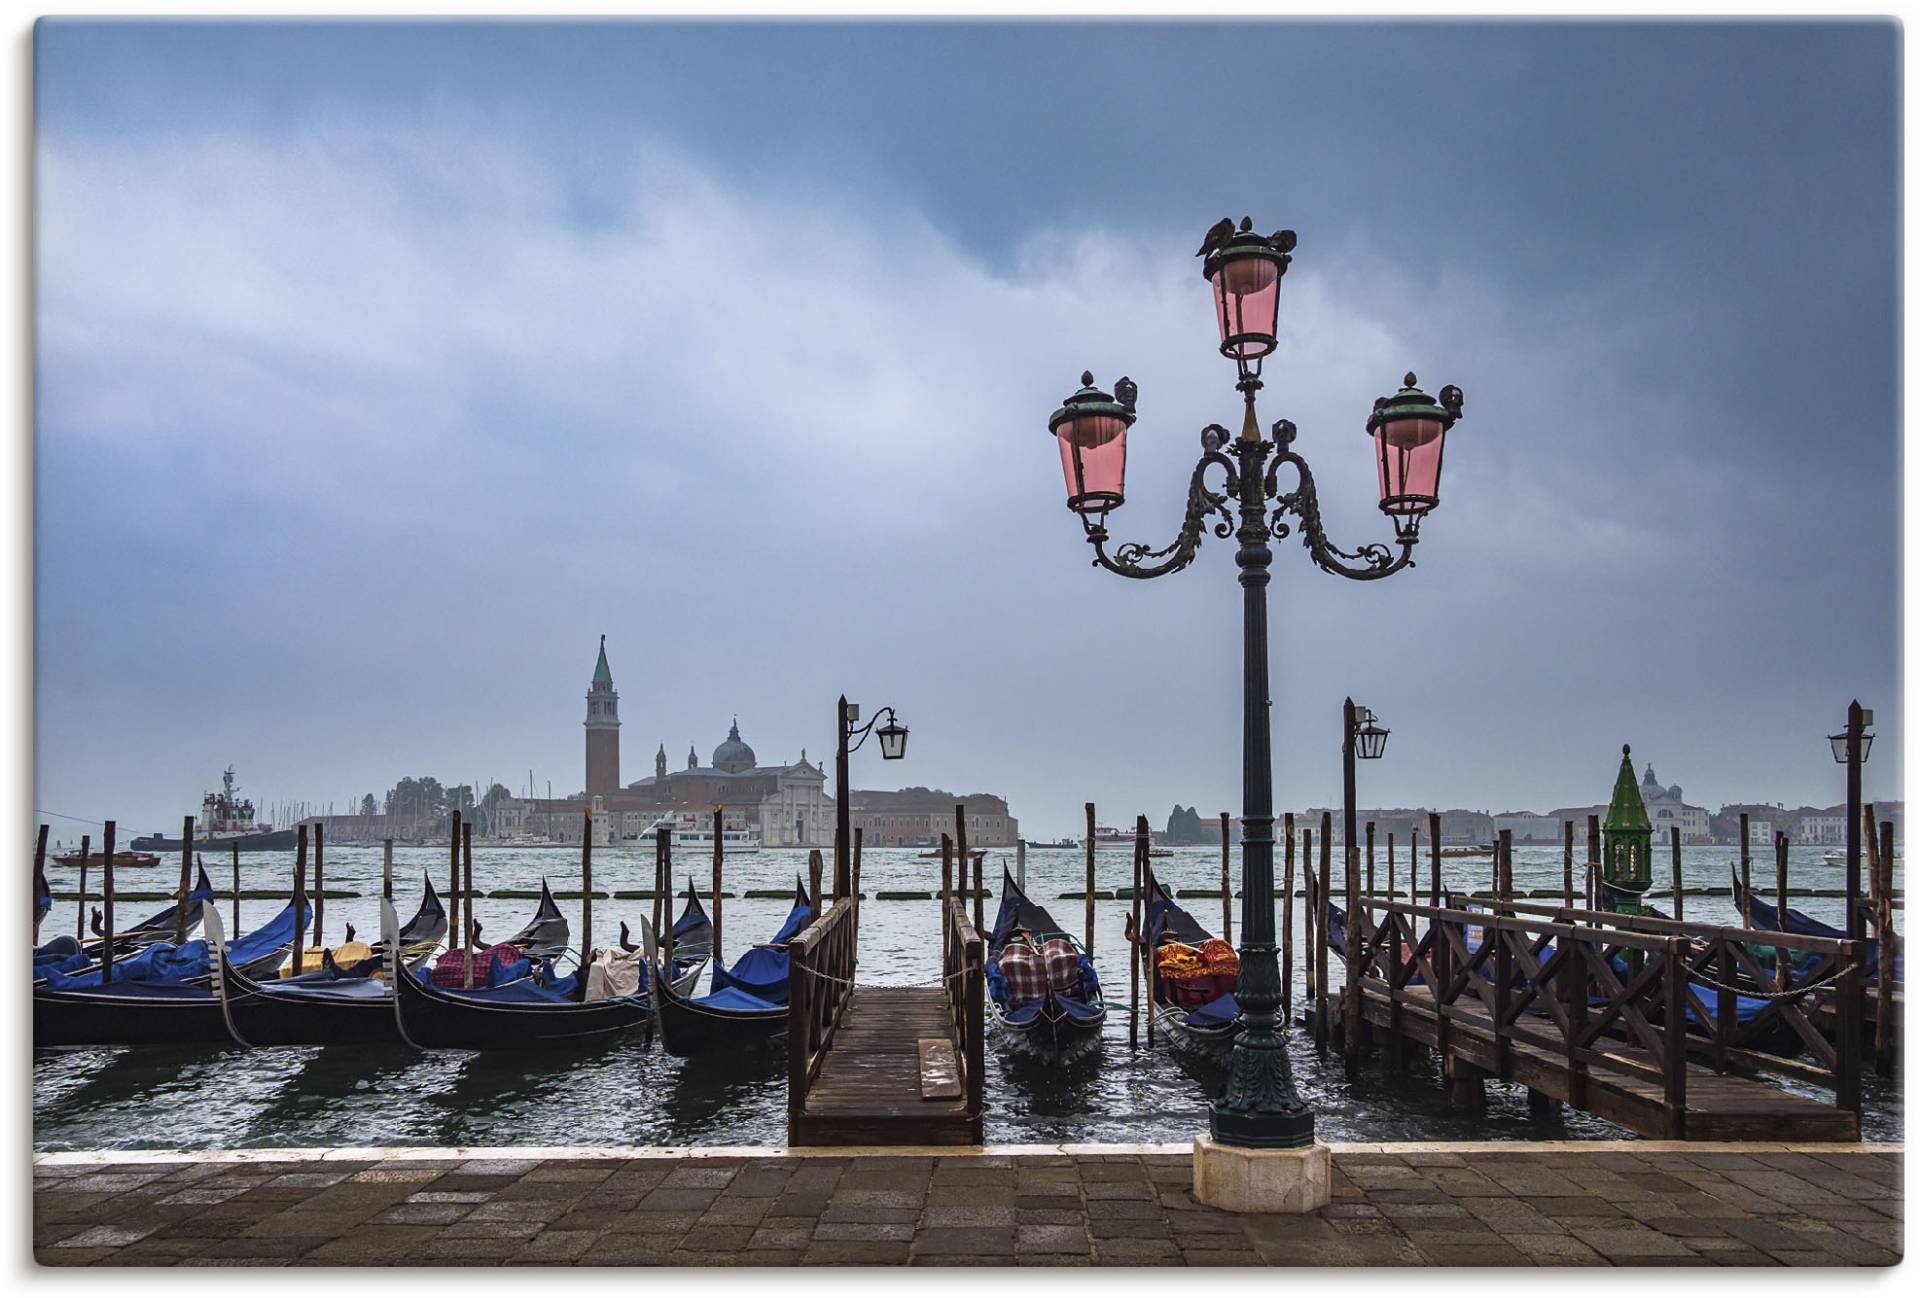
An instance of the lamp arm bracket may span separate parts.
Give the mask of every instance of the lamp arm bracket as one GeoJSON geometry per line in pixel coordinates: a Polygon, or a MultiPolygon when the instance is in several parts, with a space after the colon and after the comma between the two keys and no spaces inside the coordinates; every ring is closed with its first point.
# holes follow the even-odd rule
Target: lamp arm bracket
{"type": "Polygon", "coordinates": [[[867,738],[883,718],[895,718],[894,710],[890,705],[882,708],[863,726],[856,728],[849,727],[846,732],[846,736],[850,742],[847,750],[850,755],[861,747],[867,738]]]}
{"type": "Polygon", "coordinates": [[[1122,576],[1137,579],[1149,579],[1179,571],[1193,562],[1204,536],[1208,514],[1219,514],[1220,521],[1212,525],[1213,534],[1220,539],[1232,535],[1236,524],[1227,504],[1239,491],[1239,477],[1233,461],[1215,448],[1224,438],[1226,431],[1213,424],[1203,434],[1203,442],[1211,442],[1191,474],[1187,506],[1182,526],[1174,541],[1158,550],[1139,542],[1122,543],[1109,555],[1106,546],[1109,537],[1102,522],[1087,524],[1088,538],[1095,551],[1094,564],[1122,576]],[[1221,492],[1210,491],[1205,480],[1208,468],[1218,466],[1226,473],[1221,492]]]}
{"type": "MultiPolygon", "coordinates": [[[[1413,539],[1401,538],[1397,554],[1386,544],[1370,543],[1350,552],[1333,545],[1327,538],[1321,517],[1313,473],[1304,459],[1290,447],[1295,431],[1290,421],[1281,420],[1273,427],[1277,453],[1268,469],[1264,486],[1268,496],[1274,500],[1274,514],[1290,513],[1299,519],[1303,542],[1316,566],[1331,574],[1357,580],[1376,580],[1413,565],[1413,539]],[[1294,491],[1282,494],[1278,491],[1278,470],[1283,463],[1292,465],[1298,478],[1294,491]]],[[[1276,527],[1277,534],[1285,535],[1284,527],[1276,527]]]]}

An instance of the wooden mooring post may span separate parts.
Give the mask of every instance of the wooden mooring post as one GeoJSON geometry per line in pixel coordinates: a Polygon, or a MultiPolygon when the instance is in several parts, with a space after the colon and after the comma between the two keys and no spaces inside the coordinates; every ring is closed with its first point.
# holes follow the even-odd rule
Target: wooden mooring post
{"type": "Polygon", "coordinates": [[[1671,869],[1673,884],[1673,916],[1676,921],[1684,921],[1684,904],[1685,888],[1681,840],[1681,832],[1678,826],[1670,826],[1671,869]]]}
{"type": "Polygon", "coordinates": [[[1094,802],[1088,801],[1084,806],[1086,828],[1085,849],[1085,867],[1086,887],[1085,900],[1086,930],[1090,936],[1093,930],[1095,913],[1094,909],[1095,849],[1096,812],[1094,802]]]}
{"type": "MultiPolygon", "coordinates": [[[[1302,960],[1303,977],[1305,984],[1305,1009],[1307,1014],[1317,1019],[1318,987],[1316,964],[1318,918],[1320,913],[1318,896],[1322,885],[1316,876],[1313,858],[1313,829],[1304,827],[1301,832],[1302,875],[1305,882],[1304,931],[1303,935],[1305,944],[1302,960]]],[[[1315,1029],[1317,1042],[1320,1029],[1316,1021],[1315,1029]]]]}
{"type": "MultiPolygon", "coordinates": [[[[1739,822],[1739,836],[1740,844],[1739,859],[1742,896],[1741,901],[1741,927],[1751,930],[1753,926],[1751,905],[1752,886],[1749,824],[1748,813],[1741,812],[1739,822]]],[[[1780,922],[1784,922],[1784,917],[1779,917],[1780,922]]]]}
{"type": "Polygon", "coordinates": [[[304,962],[306,907],[305,887],[309,837],[307,824],[303,822],[296,825],[296,856],[291,899],[295,923],[292,940],[290,974],[297,975],[301,970],[304,962]]]}
{"type": "MultiPolygon", "coordinates": [[[[649,908],[651,923],[657,936],[664,933],[662,917],[663,900],[668,890],[668,884],[665,877],[666,869],[664,861],[666,849],[672,830],[669,825],[661,824],[656,826],[654,833],[654,865],[651,903],[649,908]]],[[[814,916],[818,914],[817,894],[814,898],[814,916]]]]}
{"type": "MultiPolygon", "coordinates": [[[[1231,877],[1231,850],[1230,817],[1228,812],[1222,811],[1219,815],[1222,836],[1221,881],[1223,916],[1223,926],[1222,931],[1224,940],[1231,944],[1233,939],[1233,891],[1231,877]]],[[[1292,818],[1288,815],[1289,826],[1292,818]]]]}
{"type": "MultiPolygon", "coordinates": [[[[1775,831],[1776,923],[1784,927],[1787,917],[1788,859],[1789,840],[1785,832],[1775,831]]],[[[1790,974],[1790,956],[1785,947],[1777,948],[1781,985],[1786,987],[1790,974]]]]}
{"type": "Polygon", "coordinates": [[[231,899],[233,932],[237,936],[242,932],[240,922],[241,892],[240,841],[236,838],[231,841],[231,861],[232,895],[231,899]]]}
{"type": "Polygon", "coordinates": [[[1330,1010],[1328,930],[1331,889],[1331,811],[1323,812],[1320,829],[1321,849],[1318,887],[1316,951],[1314,955],[1318,987],[1315,1011],[1316,1025],[1316,1044],[1324,1049],[1330,1042],[1330,1010]]]}
{"type": "Polygon", "coordinates": [[[471,988],[473,984],[478,928],[474,908],[474,887],[472,857],[472,825],[470,821],[463,820],[460,826],[463,863],[464,919],[466,927],[464,944],[466,949],[465,970],[466,987],[471,988]]]}
{"type": "MultiPolygon", "coordinates": [[[[972,853],[973,908],[973,928],[978,932],[984,930],[984,901],[985,895],[984,870],[984,861],[986,853],[982,850],[972,853]]],[[[1092,926],[1090,923],[1087,930],[1089,951],[1091,950],[1092,926]]],[[[1089,896],[1093,891],[1089,888],[1089,896]]]]}
{"type": "MultiPolygon", "coordinates": [[[[324,922],[324,822],[316,818],[313,825],[314,868],[313,925],[313,948],[317,956],[325,950],[323,934],[324,922]]],[[[304,972],[297,964],[294,973],[304,972]]]]}
{"type": "Polygon", "coordinates": [[[182,844],[178,889],[176,898],[174,936],[173,940],[176,947],[186,942],[187,925],[186,921],[187,897],[192,885],[192,849],[195,820],[192,815],[183,817],[182,844]]]}
{"type": "MultiPolygon", "coordinates": [[[[1293,813],[1287,811],[1284,815],[1284,864],[1281,906],[1281,976],[1282,1022],[1291,1022],[1294,948],[1292,932],[1294,909],[1293,901],[1295,882],[1295,830],[1293,813]]],[[[1223,839],[1226,822],[1223,812],[1223,839]]]]}
{"type": "Polygon", "coordinates": [[[115,886],[113,860],[115,850],[116,822],[108,819],[103,826],[103,856],[102,875],[103,897],[103,941],[101,959],[103,984],[112,982],[113,978],[115,939],[115,886]]]}
{"type": "Polygon", "coordinates": [[[1430,905],[1436,907],[1440,906],[1443,885],[1442,880],[1442,840],[1440,814],[1430,811],[1428,821],[1430,844],[1430,905]]]}
{"type": "Polygon", "coordinates": [[[941,837],[941,868],[942,934],[946,933],[947,917],[953,900],[953,841],[949,834],[943,833],[941,837]]]}
{"type": "Polygon", "coordinates": [[[1574,825],[1571,819],[1563,820],[1563,904],[1570,910],[1574,905],[1574,825]]]}
{"type": "Polygon", "coordinates": [[[1386,837],[1386,874],[1387,894],[1390,899],[1397,899],[1396,859],[1395,854],[1396,849],[1395,840],[1395,834],[1390,831],[1386,837]]]}
{"type": "MultiPolygon", "coordinates": [[[[1149,942],[1143,949],[1143,958],[1146,962],[1147,1014],[1147,1039],[1150,1048],[1155,1044],[1157,1007],[1153,997],[1157,986],[1157,959],[1153,946],[1149,942]]],[[[1136,817],[1134,844],[1135,875],[1137,879],[1136,894],[1144,885],[1144,879],[1150,868],[1150,829],[1144,815],[1136,817]]],[[[1089,869],[1087,894],[1090,900],[1093,894],[1092,855],[1090,850],[1088,855],[1089,869]]]]}
{"type": "Polygon", "coordinates": [[[710,919],[711,923],[711,959],[716,968],[720,967],[722,947],[723,915],[723,872],[724,854],[723,831],[724,817],[722,804],[714,804],[711,811],[714,846],[711,864],[711,883],[712,903],[710,919]]]}
{"type": "Polygon", "coordinates": [[[394,897],[393,884],[393,839],[389,837],[382,840],[383,855],[382,882],[382,899],[391,903],[394,897]]]}
{"type": "Polygon", "coordinates": [[[1024,893],[1026,889],[1026,841],[1023,836],[1016,842],[1016,883],[1019,889],[1024,893]]]}
{"type": "Polygon", "coordinates": [[[1877,1073],[1891,1077],[1895,1061],[1895,1032],[1898,1015],[1894,1000],[1895,975],[1894,960],[1896,942],[1892,911],[1893,895],[1894,825],[1891,820],[1880,823],[1878,834],[1876,909],[1876,962],[1875,1065],[1877,1073]]]}
{"type": "Polygon", "coordinates": [[[581,966],[592,963],[593,886],[592,867],[593,818],[591,804],[583,809],[583,830],[581,856],[582,880],[582,930],[579,948],[581,966]]]}
{"type": "Polygon", "coordinates": [[[1132,865],[1132,885],[1130,893],[1130,915],[1127,926],[1129,953],[1129,1047],[1137,1049],[1138,1044],[1141,964],[1146,946],[1146,936],[1142,930],[1143,902],[1142,896],[1144,863],[1136,843],[1132,865]]]}
{"type": "MultiPolygon", "coordinates": [[[[821,897],[824,862],[823,854],[817,848],[811,850],[808,863],[809,875],[809,891],[812,904],[811,909],[812,920],[817,921],[826,910],[821,897]]],[[[964,858],[961,863],[963,881],[965,872],[964,858]]]]}
{"type": "Polygon", "coordinates": [[[460,813],[457,808],[452,811],[450,819],[450,846],[448,892],[449,925],[447,935],[447,948],[450,953],[458,944],[464,951],[464,931],[462,927],[460,854],[460,813]]]}
{"type": "Polygon", "coordinates": [[[1369,819],[1365,824],[1365,849],[1366,853],[1365,896],[1371,898],[1375,893],[1376,868],[1375,849],[1375,822],[1369,819]]]}
{"type": "Polygon", "coordinates": [[[89,861],[90,835],[83,834],[81,838],[78,897],[76,927],[76,941],[84,943],[86,938],[85,922],[88,898],[87,889],[87,873],[89,861]]]}
{"type": "Polygon", "coordinates": [[[1414,828],[1410,830],[1409,849],[1409,888],[1408,895],[1410,900],[1417,903],[1419,899],[1418,872],[1419,840],[1419,830],[1414,828]]]}
{"type": "Polygon", "coordinates": [[[1599,817],[1596,813],[1587,816],[1587,870],[1585,904],[1587,909],[1594,910],[1598,892],[1598,883],[1600,871],[1601,843],[1599,817]]]}

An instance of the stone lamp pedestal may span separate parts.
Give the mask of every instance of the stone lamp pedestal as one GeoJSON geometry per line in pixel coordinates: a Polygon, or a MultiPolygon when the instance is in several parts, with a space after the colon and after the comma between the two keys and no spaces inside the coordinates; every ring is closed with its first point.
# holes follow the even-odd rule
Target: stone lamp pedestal
{"type": "Polygon", "coordinates": [[[1300,1214],[1314,1211],[1329,1204],[1331,1192],[1331,1153],[1326,1145],[1319,1143],[1292,1149],[1249,1149],[1220,1144],[1204,1134],[1194,1140],[1193,1195],[1202,1203],[1231,1212],[1300,1214]]]}

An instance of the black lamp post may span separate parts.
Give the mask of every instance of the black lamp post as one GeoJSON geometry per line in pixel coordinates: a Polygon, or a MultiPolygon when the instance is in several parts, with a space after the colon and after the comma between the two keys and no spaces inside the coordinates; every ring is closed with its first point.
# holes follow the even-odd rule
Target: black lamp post
{"type": "Polygon", "coordinates": [[[836,763],[837,821],[835,845],[834,896],[836,901],[851,892],[851,849],[849,756],[863,744],[870,733],[877,734],[884,760],[898,760],[904,756],[908,729],[900,724],[892,706],[884,707],[864,726],[854,729],[859,717],[859,705],[851,704],[843,694],[838,700],[836,725],[837,745],[836,763]],[[887,725],[877,725],[883,716],[887,719],[887,725]]]}
{"type": "Polygon", "coordinates": [[[1297,241],[1292,230],[1257,236],[1248,220],[1214,225],[1200,248],[1203,276],[1212,284],[1222,354],[1235,361],[1245,410],[1238,438],[1216,423],[1201,430],[1202,455],[1191,475],[1185,521],[1175,541],[1160,550],[1129,542],[1107,551],[1106,513],[1124,503],[1125,438],[1136,417],[1137,386],[1123,377],[1110,395],[1094,387],[1091,373],[1048,422],[1059,444],[1070,509],[1080,516],[1098,565],[1125,577],[1148,579],[1179,571],[1194,561],[1210,514],[1215,537],[1235,536],[1243,605],[1243,939],[1237,988],[1239,1020],[1225,1093],[1212,1104],[1210,1125],[1215,1142],[1245,1148],[1295,1148],[1313,1143],[1315,1117],[1296,1092],[1276,1014],[1281,998],[1274,925],[1273,816],[1266,593],[1274,539],[1291,534],[1283,515],[1294,515],[1311,560],[1325,572],[1358,580],[1379,579],[1410,565],[1421,519],[1436,505],[1445,434],[1460,416],[1463,398],[1458,387],[1442,388],[1437,401],[1419,390],[1411,373],[1399,393],[1378,400],[1366,422],[1378,463],[1381,508],[1394,522],[1397,551],[1376,542],[1349,553],[1332,545],[1323,532],[1312,471],[1292,446],[1297,430],[1287,419],[1272,425],[1272,441],[1263,440],[1255,411],[1261,361],[1276,348],[1278,291],[1297,241]],[[1295,472],[1293,489],[1281,492],[1278,471],[1283,463],[1295,472]],[[1217,467],[1222,473],[1222,491],[1207,488],[1206,472],[1217,467]]]}
{"type": "Polygon", "coordinates": [[[1858,902],[1860,897],[1862,796],[1861,769],[1870,752],[1873,736],[1864,729],[1873,723],[1872,710],[1862,708],[1857,699],[1849,703],[1845,730],[1829,737],[1834,759],[1847,767],[1846,885],[1848,902],[1846,932],[1849,939],[1858,940],[1864,936],[1864,925],[1858,902]]]}
{"type": "MultiPolygon", "coordinates": [[[[1356,705],[1349,696],[1343,704],[1343,844],[1345,887],[1350,929],[1354,936],[1349,942],[1350,955],[1356,942],[1365,942],[1370,914],[1355,902],[1360,890],[1360,871],[1357,828],[1356,758],[1370,760],[1382,758],[1389,731],[1379,726],[1375,715],[1370,709],[1356,705]]],[[[1357,1053],[1359,1019],[1358,978],[1350,975],[1347,979],[1345,1013],[1347,1020],[1348,1059],[1350,1064],[1357,1053]]]]}

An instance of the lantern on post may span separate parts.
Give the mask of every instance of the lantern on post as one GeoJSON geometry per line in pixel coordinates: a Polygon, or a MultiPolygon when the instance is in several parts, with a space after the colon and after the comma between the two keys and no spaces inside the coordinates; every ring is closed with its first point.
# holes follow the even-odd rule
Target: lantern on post
{"type": "Polygon", "coordinates": [[[1403,388],[1393,396],[1378,398],[1365,426],[1374,441],[1378,468],[1381,510],[1394,520],[1397,533],[1406,540],[1416,536],[1421,518],[1437,505],[1445,436],[1462,411],[1463,397],[1460,389],[1450,385],[1442,389],[1438,401],[1419,390],[1415,373],[1406,374],[1403,388]]]}
{"type": "Polygon", "coordinates": [[[1136,419],[1134,404],[1138,388],[1123,375],[1113,396],[1094,386],[1092,373],[1082,374],[1082,388],[1067,398],[1049,421],[1049,427],[1058,440],[1069,509],[1098,524],[1107,512],[1123,504],[1127,432],[1136,419]]]}
{"type": "Polygon", "coordinates": [[[1293,230],[1281,230],[1270,236],[1254,235],[1250,218],[1243,218],[1237,233],[1229,220],[1216,225],[1202,245],[1203,275],[1212,285],[1222,354],[1239,362],[1243,369],[1274,351],[1277,346],[1277,316],[1280,285],[1297,240],[1293,230]]]}

